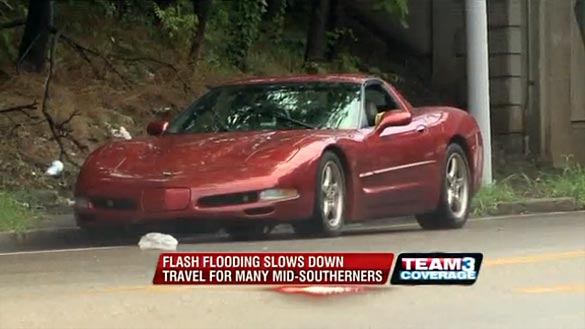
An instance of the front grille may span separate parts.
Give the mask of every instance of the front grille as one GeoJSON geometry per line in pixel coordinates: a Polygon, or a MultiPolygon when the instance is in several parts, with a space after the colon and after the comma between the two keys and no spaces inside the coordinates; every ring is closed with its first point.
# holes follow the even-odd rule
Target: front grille
{"type": "Polygon", "coordinates": [[[137,203],[135,200],[126,198],[112,198],[100,197],[91,198],[92,205],[96,208],[104,209],[123,210],[133,210],[137,209],[137,203]]]}
{"type": "Polygon", "coordinates": [[[198,205],[204,207],[213,207],[235,205],[253,203],[258,201],[258,192],[244,192],[242,193],[236,193],[220,195],[210,196],[204,197],[199,200],[198,205]]]}

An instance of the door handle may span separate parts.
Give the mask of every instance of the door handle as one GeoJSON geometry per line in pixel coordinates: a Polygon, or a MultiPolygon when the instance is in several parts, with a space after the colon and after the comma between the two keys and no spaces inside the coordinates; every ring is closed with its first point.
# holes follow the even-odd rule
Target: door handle
{"type": "Polygon", "coordinates": [[[418,125],[420,126],[417,126],[416,131],[419,132],[424,132],[426,130],[426,126],[422,125],[418,125]]]}

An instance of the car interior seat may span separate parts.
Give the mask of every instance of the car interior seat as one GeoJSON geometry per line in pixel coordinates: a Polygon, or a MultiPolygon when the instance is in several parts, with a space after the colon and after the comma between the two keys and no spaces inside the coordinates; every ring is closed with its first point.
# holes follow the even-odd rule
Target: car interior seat
{"type": "Polygon", "coordinates": [[[376,117],[378,113],[378,109],[377,105],[373,102],[367,102],[366,107],[366,116],[368,124],[369,127],[375,126],[376,117]]]}

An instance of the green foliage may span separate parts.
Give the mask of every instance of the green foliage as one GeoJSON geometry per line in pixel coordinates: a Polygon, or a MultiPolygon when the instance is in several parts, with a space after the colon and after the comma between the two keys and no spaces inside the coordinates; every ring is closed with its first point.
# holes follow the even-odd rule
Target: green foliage
{"type": "Polygon", "coordinates": [[[487,215],[492,214],[497,207],[499,203],[536,198],[565,197],[574,197],[581,207],[585,208],[585,167],[574,161],[573,156],[566,156],[564,170],[549,169],[541,171],[534,175],[529,175],[522,172],[517,172],[495,182],[491,185],[483,187],[474,199],[473,203],[474,213],[477,215],[487,215]]]}
{"type": "Polygon", "coordinates": [[[233,9],[230,16],[231,26],[228,33],[230,37],[230,42],[227,50],[228,58],[232,64],[242,69],[246,69],[246,59],[249,50],[253,42],[257,40],[259,33],[259,29],[263,14],[266,12],[267,4],[265,0],[242,0],[232,3],[233,9]]]}
{"type": "Polygon", "coordinates": [[[545,175],[540,179],[540,184],[544,190],[549,191],[549,194],[554,197],[573,197],[583,206],[585,206],[585,166],[580,165],[572,156],[565,156],[565,167],[560,175],[545,175]]]}
{"type": "Polygon", "coordinates": [[[340,40],[344,39],[348,39],[352,41],[357,41],[357,39],[352,30],[348,28],[344,28],[342,29],[338,28],[330,32],[329,30],[327,33],[327,42],[330,47],[332,47],[336,45],[340,40]]]}
{"type": "Polygon", "coordinates": [[[501,182],[497,182],[491,185],[485,186],[478,193],[473,200],[473,212],[477,215],[483,216],[492,214],[497,208],[499,203],[513,201],[519,199],[517,192],[508,182],[505,181],[501,182]]]}
{"type": "Polygon", "coordinates": [[[272,17],[270,22],[268,22],[272,30],[272,37],[277,38],[281,36],[283,32],[285,21],[285,17],[288,3],[287,0],[280,0],[278,3],[278,7],[276,11],[274,16],[272,17]]]}
{"type": "Polygon", "coordinates": [[[404,26],[407,26],[406,19],[408,12],[408,0],[378,0],[375,4],[375,9],[384,11],[388,12],[399,19],[404,26]]]}
{"type": "MultiPolygon", "coordinates": [[[[121,1],[117,3],[113,1],[107,0],[94,0],[98,10],[104,13],[107,17],[111,18],[115,16],[117,14],[119,15],[120,10],[118,6],[122,4],[124,4],[125,0],[121,0],[121,1]]],[[[70,4],[73,2],[70,0],[70,4]]]]}
{"type": "Polygon", "coordinates": [[[123,22],[130,22],[143,24],[148,26],[152,25],[155,17],[152,6],[152,0],[93,0],[89,1],[69,0],[66,2],[69,7],[77,6],[83,8],[82,10],[96,11],[111,19],[116,19],[123,22]]]}
{"type": "Polygon", "coordinates": [[[154,14],[160,21],[162,25],[162,29],[169,38],[171,42],[186,45],[196,30],[198,22],[197,16],[193,13],[191,8],[186,8],[190,3],[182,1],[177,1],[175,5],[164,9],[159,7],[157,4],[153,2],[154,14]]]}
{"type": "Polygon", "coordinates": [[[224,31],[228,31],[231,25],[230,18],[230,10],[232,6],[231,2],[227,1],[215,1],[211,7],[207,23],[207,29],[205,35],[205,41],[206,45],[205,54],[202,58],[210,67],[216,69],[223,68],[227,62],[225,59],[227,57],[226,52],[229,41],[229,37],[224,31]]]}
{"type": "Polygon", "coordinates": [[[359,72],[360,60],[358,57],[343,53],[345,54],[341,54],[337,60],[338,67],[337,71],[341,72],[350,73],[355,73],[359,72]]]}
{"type": "Polygon", "coordinates": [[[332,31],[328,31],[326,34],[327,42],[327,46],[330,52],[331,51],[336,48],[340,45],[346,44],[350,44],[358,41],[357,37],[354,34],[352,29],[346,28],[337,28],[332,31]]]}
{"type": "Polygon", "coordinates": [[[33,218],[32,212],[24,205],[16,201],[9,193],[0,190],[0,231],[13,230],[21,230],[26,228],[30,223],[33,218]]]}

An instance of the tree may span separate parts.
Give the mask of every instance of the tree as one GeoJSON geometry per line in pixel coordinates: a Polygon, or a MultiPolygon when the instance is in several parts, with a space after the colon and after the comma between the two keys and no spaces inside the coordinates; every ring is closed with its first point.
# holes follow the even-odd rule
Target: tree
{"type": "Polygon", "coordinates": [[[307,37],[307,41],[305,55],[305,61],[310,62],[316,61],[314,62],[324,61],[326,58],[327,44],[326,40],[328,23],[330,14],[331,0],[314,0],[311,12],[311,17],[307,37]]]}
{"type": "Polygon", "coordinates": [[[32,71],[39,72],[43,70],[46,60],[48,47],[48,43],[50,35],[50,27],[52,24],[54,5],[52,0],[29,0],[28,11],[25,29],[19,48],[19,59],[17,63],[18,67],[28,71],[32,71]]]}
{"type": "Polygon", "coordinates": [[[335,49],[329,49],[328,40],[328,36],[329,32],[334,32],[337,27],[339,18],[339,10],[341,5],[349,10],[361,10],[360,15],[369,12],[369,8],[375,11],[382,11],[389,14],[398,19],[404,24],[408,9],[407,0],[374,0],[357,2],[353,0],[315,0],[312,7],[309,28],[307,32],[307,40],[305,54],[305,61],[310,62],[318,62],[331,60],[334,54],[335,49]]]}
{"type": "Polygon", "coordinates": [[[266,20],[272,20],[281,15],[282,11],[282,9],[286,7],[286,0],[267,0],[266,3],[267,3],[267,7],[265,15],[266,20]]]}
{"type": "Polygon", "coordinates": [[[237,67],[243,71],[247,70],[247,58],[248,52],[253,43],[257,38],[259,34],[260,23],[266,10],[266,4],[264,0],[239,0],[230,2],[231,7],[230,13],[231,26],[229,31],[230,43],[227,49],[227,52],[231,62],[237,67]]]}
{"type": "Polygon", "coordinates": [[[200,49],[204,40],[206,28],[207,23],[212,3],[212,0],[192,0],[194,12],[198,19],[197,28],[196,32],[193,37],[191,45],[190,53],[190,57],[192,62],[196,62],[199,56],[200,49]]]}
{"type": "Polygon", "coordinates": [[[285,17],[288,5],[288,0],[266,0],[266,11],[264,15],[263,20],[262,32],[271,38],[275,39],[281,36],[284,28],[285,17]]]}

